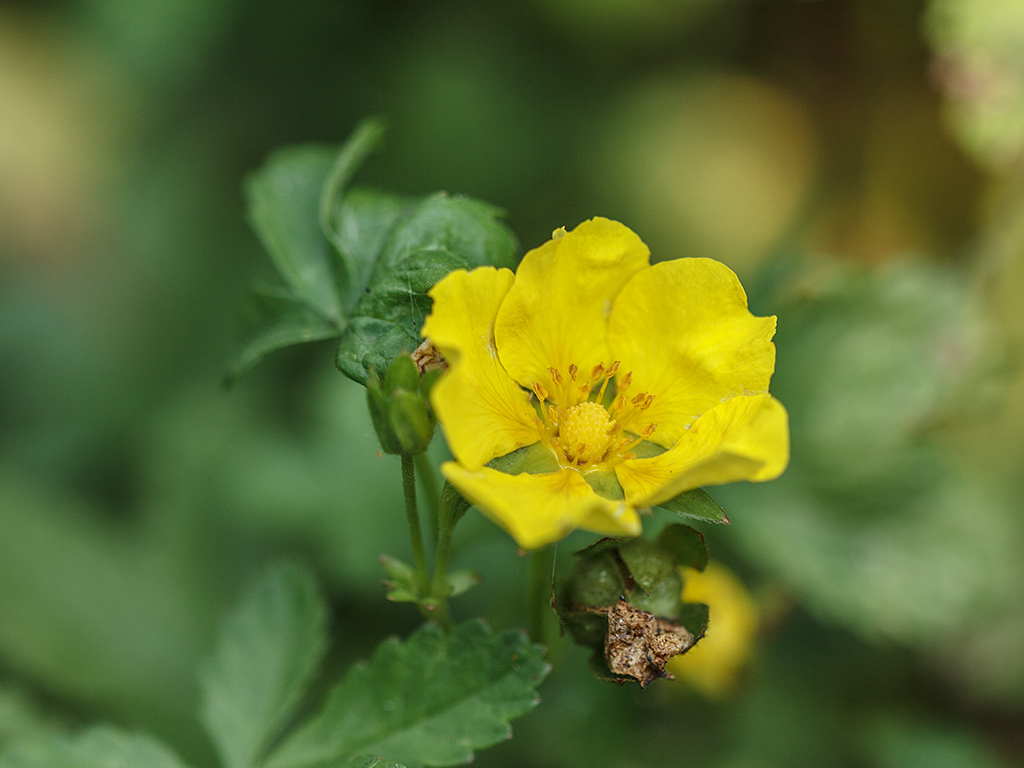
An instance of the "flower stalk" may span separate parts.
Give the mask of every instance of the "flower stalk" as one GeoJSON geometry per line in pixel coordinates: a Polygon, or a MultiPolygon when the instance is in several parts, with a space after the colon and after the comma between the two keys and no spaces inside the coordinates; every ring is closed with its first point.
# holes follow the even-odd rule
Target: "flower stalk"
{"type": "Polygon", "coordinates": [[[421,594],[427,593],[429,575],[418,510],[416,490],[416,478],[414,461],[412,457],[407,455],[401,455],[401,467],[403,491],[405,499],[406,515],[409,531],[417,583],[421,594]]]}

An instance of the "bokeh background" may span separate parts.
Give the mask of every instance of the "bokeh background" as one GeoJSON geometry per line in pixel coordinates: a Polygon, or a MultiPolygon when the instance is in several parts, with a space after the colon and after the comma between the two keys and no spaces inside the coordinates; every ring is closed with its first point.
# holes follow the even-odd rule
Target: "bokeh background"
{"type": "MultiPolygon", "coordinates": [[[[343,0],[1,0],[0,5],[0,747],[7,739],[104,720],[153,732],[201,768],[215,763],[196,716],[197,672],[213,646],[218,617],[260,563],[289,554],[313,563],[334,607],[335,673],[388,635],[416,626],[412,610],[384,602],[376,556],[408,554],[395,459],[377,456],[360,389],[335,371],[329,343],[276,353],[229,392],[220,387],[245,286],[272,271],[245,219],[241,182],[274,149],[285,144],[342,141],[363,116],[387,120],[387,141],[356,181],[410,195],[446,189],[499,204],[525,249],[594,214],[617,218],[638,232],[658,258],[714,256],[742,277],[756,313],[778,315],[776,394],[791,411],[794,459],[785,477],[768,485],[712,489],[733,525],[705,530],[715,559],[743,595],[740,625],[756,628],[749,658],[710,682],[659,682],[643,692],[593,680],[579,651],[552,636],[554,667],[538,710],[515,724],[515,740],[477,755],[483,766],[828,766],[989,768],[1024,764],[1024,50],[1024,6],[1017,0],[508,0],[504,3],[343,0]]],[[[487,615],[497,627],[522,626],[524,565],[507,537],[473,513],[458,528],[458,566],[479,568],[486,580],[455,604],[460,616],[487,615]]],[[[572,540],[558,550],[561,564],[571,562],[572,540]]]]}

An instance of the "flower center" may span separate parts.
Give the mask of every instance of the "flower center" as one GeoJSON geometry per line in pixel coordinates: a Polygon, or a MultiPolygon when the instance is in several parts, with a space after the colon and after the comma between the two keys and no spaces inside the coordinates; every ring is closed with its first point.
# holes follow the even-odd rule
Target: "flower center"
{"type": "Polygon", "coordinates": [[[568,409],[559,426],[559,436],[567,459],[575,459],[575,463],[586,464],[601,460],[608,448],[615,425],[605,408],[598,403],[586,401],[568,409]]]}
{"type": "Polygon", "coordinates": [[[656,425],[652,423],[641,429],[638,436],[624,433],[624,423],[633,422],[637,413],[650,407],[655,397],[645,392],[632,397],[626,395],[632,376],[628,373],[616,380],[616,394],[607,407],[603,403],[608,386],[620,367],[617,361],[607,368],[600,364],[593,369],[588,379],[580,381],[578,366],[571,364],[565,376],[555,368],[549,369],[557,391],[551,395],[539,381],[532,388],[539,402],[545,435],[544,442],[552,448],[562,465],[585,473],[597,469],[609,469],[621,461],[635,457],[630,450],[655,432],[656,425]]]}

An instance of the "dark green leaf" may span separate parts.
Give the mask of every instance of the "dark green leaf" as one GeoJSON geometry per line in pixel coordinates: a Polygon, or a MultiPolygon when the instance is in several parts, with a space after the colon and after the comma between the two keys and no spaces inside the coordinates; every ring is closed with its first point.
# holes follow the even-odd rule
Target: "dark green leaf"
{"type": "Polygon", "coordinates": [[[375,754],[412,767],[462,764],[473,758],[473,750],[492,745],[510,737],[509,720],[527,713],[537,702],[535,690],[549,670],[539,646],[531,645],[521,632],[495,633],[481,622],[468,622],[447,633],[432,623],[423,626],[404,643],[393,639],[381,643],[370,662],[356,665],[331,693],[323,710],[270,755],[266,768],[321,768],[341,763],[355,755],[375,754]]]}
{"type": "Polygon", "coordinates": [[[638,586],[645,592],[650,592],[661,582],[672,573],[674,565],[673,560],[669,553],[655,543],[640,537],[620,543],[619,554],[638,586]]]}
{"type": "Polygon", "coordinates": [[[706,604],[700,603],[685,603],[684,601],[680,610],[678,623],[694,635],[695,642],[703,637],[707,629],[709,621],[709,608],[706,604]]]}
{"type": "Polygon", "coordinates": [[[691,527],[683,524],[676,523],[666,526],[660,533],[657,540],[658,546],[672,555],[676,565],[690,567],[702,572],[709,562],[709,552],[703,534],[691,527]]]}
{"type": "MultiPolygon", "coordinates": [[[[420,343],[419,331],[430,310],[431,301],[427,293],[437,281],[455,269],[490,265],[512,267],[515,263],[516,241],[498,217],[498,209],[477,200],[438,193],[421,200],[403,219],[395,204],[388,209],[395,225],[386,241],[381,237],[383,221],[392,220],[382,215],[374,219],[378,226],[366,228],[382,246],[378,255],[366,248],[358,259],[358,269],[365,270],[369,261],[375,260],[366,285],[361,290],[348,331],[341,339],[338,356],[338,368],[352,378],[364,384],[368,369],[385,370],[397,354],[414,350],[420,343]]],[[[354,249],[347,247],[351,257],[354,249]]]]}
{"type": "Polygon", "coordinates": [[[389,238],[401,219],[409,217],[417,202],[413,199],[369,190],[354,189],[333,205],[331,240],[338,252],[345,269],[346,289],[343,295],[345,308],[351,310],[365,293],[373,270],[389,238]]]}
{"type": "Polygon", "coordinates": [[[273,154],[261,169],[249,178],[246,185],[249,215],[252,224],[280,273],[297,298],[306,303],[328,321],[339,323],[341,319],[341,306],[334,255],[321,230],[318,214],[323,186],[335,160],[336,152],[331,148],[315,146],[301,146],[283,149],[273,154]]]}
{"type": "Polygon", "coordinates": [[[418,332],[414,334],[407,329],[393,322],[364,317],[358,317],[351,320],[340,340],[337,358],[337,367],[348,377],[365,385],[368,372],[386,370],[393,359],[400,354],[413,351],[420,343],[418,332]]]}
{"type": "Polygon", "coordinates": [[[325,318],[299,299],[288,289],[267,286],[253,289],[241,316],[243,342],[242,351],[234,361],[226,378],[226,384],[232,384],[265,356],[274,351],[292,345],[337,337],[341,332],[339,325],[325,318]]]}
{"type": "Polygon", "coordinates": [[[246,591],[241,603],[227,618],[221,628],[216,656],[203,677],[203,720],[227,768],[249,768],[258,764],[268,746],[292,714],[324,652],[326,611],[312,575],[304,569],[292,564],[281,564],[271,568],[246,591]]]}
{"type": "Polygon", "coordinates": [[[0,755],[0,768],[184,768],[185,764],[172,752],[155,740],[147,736],[127,733],[108,727],[98,727],[74,738],[55,737],[47,739],[15,742],[6,747],[0,755]]]}
{"type": "Polygon", "coordinates": [[[723,510],[705,490],[698,488],[684,493],[658,505],[659,507],[683,517],[688,517],[709,522],[727,524],[730,523],[723,510]]]}

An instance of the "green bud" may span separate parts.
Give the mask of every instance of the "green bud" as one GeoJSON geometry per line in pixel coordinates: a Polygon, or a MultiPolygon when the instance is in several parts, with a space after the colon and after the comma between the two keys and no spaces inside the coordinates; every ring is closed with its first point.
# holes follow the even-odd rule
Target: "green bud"
{"type": "Polygon", "coordinates": [[[390,427],[390,419],[388,413],[388,401],[380,389],[379,381],[372,370],[367,380],[367,403],[373,425],[381,444],[382,450],[390,454],[397,454],[401,452],[401,446],[390,427]]]}
{"type": "Polygon", "coordinates": [[[406,392],[400,392],[391,399],[388,408],[389,420],[391,429],[402,449],[401,454],[414,455],[422,453],[426,450],[432,438],[435,422],[431,416],[427,402],[419,395],[406,392]]]}
{"type": "Polygon", "coordinates": [[[436,368],[431,370],[426,371],[422,377],[420,384],[420,391],[423,396],[429,400],[431,390],[443,373],[441,369],[436,368]]]}
{"type": "Polygon", "coordinates": [[[411,456],[425,452],[433,436],[435,420],[426,397],[419,394],[420,382],[418,370],[408,354],[397,356],[388,369],[383,386],[375,373],[371,371],[367,381],[367,402],[373,424],[384,453],[411,456]]]}
{"type": "Polygon", "coordinates": [[[394,359],[389,367],[385,378],[384,387],[385,393],[390,396],[400,391],[415,393],[420,390],[420,379],[418,370],[410,355],[402,353],[394,359]]]}

